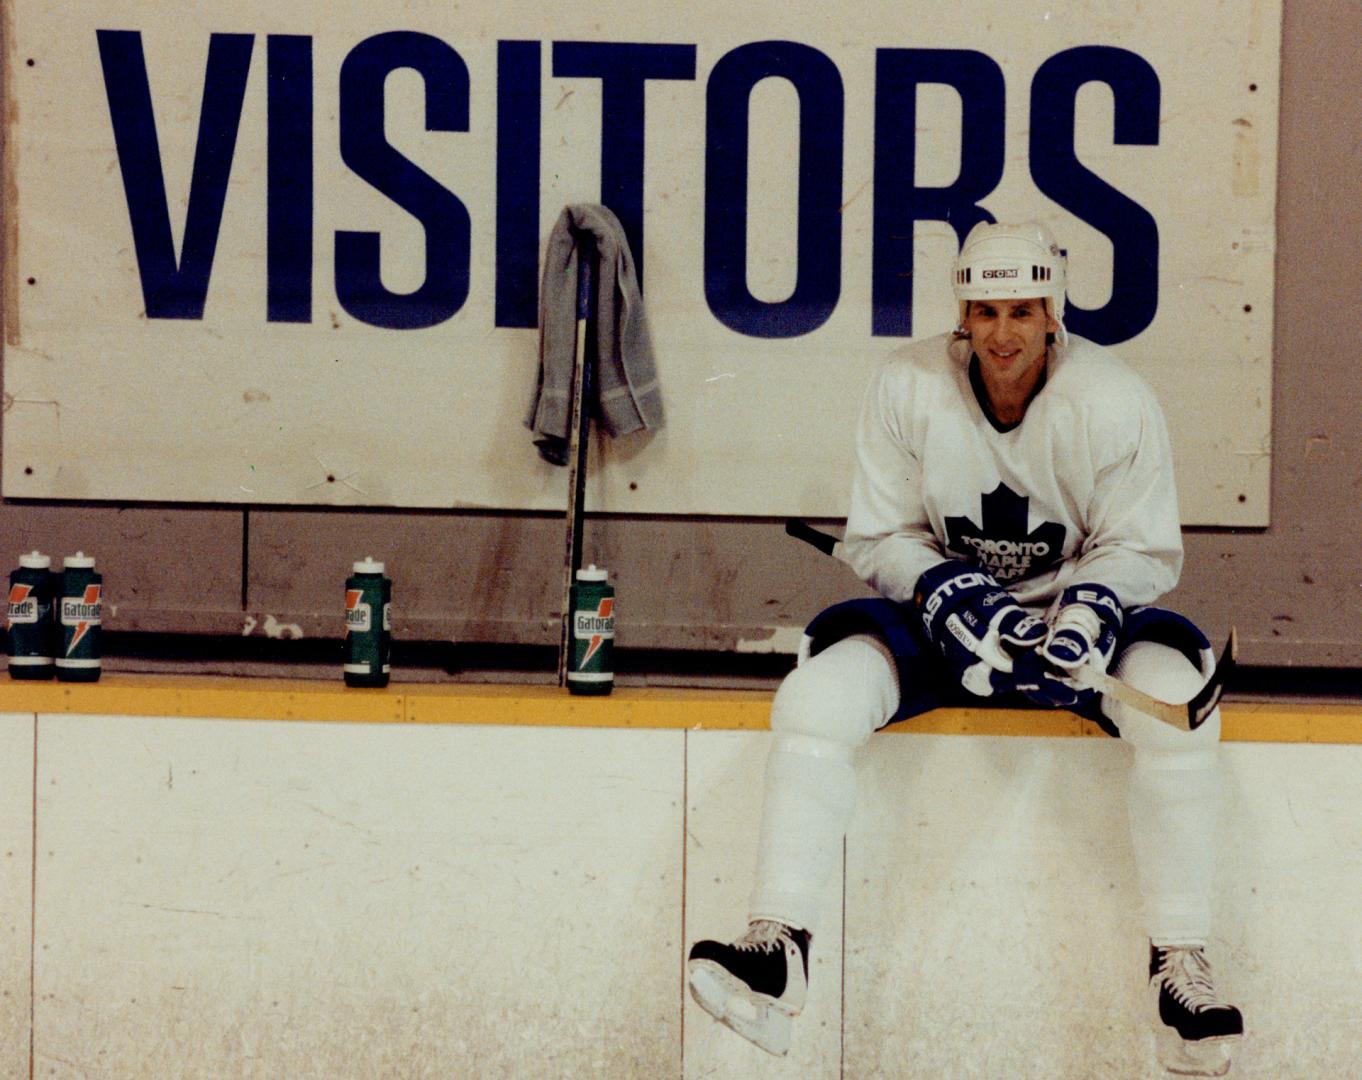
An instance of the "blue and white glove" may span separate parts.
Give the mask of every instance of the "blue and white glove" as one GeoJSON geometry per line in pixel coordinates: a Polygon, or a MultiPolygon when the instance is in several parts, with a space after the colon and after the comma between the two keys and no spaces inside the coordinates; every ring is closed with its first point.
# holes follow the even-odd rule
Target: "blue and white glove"
{"type": "Polygon", "coordinates": [[[991,575],[959,560],[948,560],[922,573],[915,586],[914,600],[928,638],[942,654],[965,690],[983,698],[999,691],[1012,689],[1013,653],[1033,652],[1046,638],[1045,623],[1022,609],[991,575]]]}
{"type": "Polygon", "coordinates": [[[1015,667],[1015,687],[1031,701],[1049,707],[1082,708],[1098,697],[1100,692],[1082,685],[1074,677],[1078,669],[1089,665],[1105,672],[1113,657],[1124,612],[1114,592],[1102,584],[1081,584],[1068,587],[1063,592],[1043,643],[1031,655],[1019,659],[1015,667]]]}

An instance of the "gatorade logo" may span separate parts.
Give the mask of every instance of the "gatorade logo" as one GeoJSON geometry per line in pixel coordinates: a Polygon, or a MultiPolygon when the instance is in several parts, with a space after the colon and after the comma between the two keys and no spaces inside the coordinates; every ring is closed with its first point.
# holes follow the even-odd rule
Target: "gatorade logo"
{"type": "Polygon", "coordinates": [[[101,584],[87,585],[81,598],[62,597],[60,607],[60,619],[62,626],[74,626],[76,630],[66,648],[66,653],[69,657],[87,635],[91,627],[100,625],[102,620],[101,584]]]}
{"type": "Polygon", "coordinates": [[[363,590],[346,590],[346,633],[359,632],[368,632],[372,626],[372,605],[362,602],[363,590]]]}
{"type": "Polygon", "coordinates": [[[26,584],[12,584],[10,590],[8,599],[7,620],[7,629],[17,624],[35,624],[38,620],[38,599],[32,595],[33,586],[26,584]]]}
{"type": "Polygon", "coordinates": [[[613,596],[601,599],[595,612],[587,611],[578,611],[574,613],[574,637],[579,640],[589,640],[589,644],[579,664],[579,669],[584,669],[607,639],[613,639],[614,633],[613,596]]]}

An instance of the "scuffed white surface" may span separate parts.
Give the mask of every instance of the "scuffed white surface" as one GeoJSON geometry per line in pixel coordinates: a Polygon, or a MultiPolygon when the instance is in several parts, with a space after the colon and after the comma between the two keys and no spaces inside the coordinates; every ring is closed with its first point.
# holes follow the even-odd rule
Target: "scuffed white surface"
{"type": "Polygon", "coordinates": [[[681,1071],[675,956],[680,947],[681,732],[624,732],[44,717],[39,779],[38,1062],[70,1075],[300,1078],[654,1075],[681,1071]]]}
{"type": "Polygon", "coordinates": [[[1143,1076],[1136,1063],[1153,1058],[1140,1041],[1143,1012],[1138,904],[1122,790],[1117,780],[1128,748],[1096,740],[907,736],[871,740],[860,812],[848,841],[847,990],[847,1052],[864,1074],[913,1078],[1082,1078],[1143,1076]]]}
{"type": "MultiPolygon", "coordinates": [[[[769,1058],[714,1022],[684,992],[684,955],[691,940],[742,931],[754,864],[767,733],[328,724],[42,716],[38,744],[37,1075],[223,1077],[746,1077],[1061,1080],[1160,1078],[1154,1059],[1143,973],[1146,957],[1125,818],[1126,747],[1117,741],[878,734],[862,756],[860,804],[847,841],[846,872],[829,885],[814,951],[810,998],[787,1059],[769,1058]]],[[[1296,1080],[1352,1076],[1362,1055],[1362,747],[1228,743],[1220,895],[1212,954],[1221,988],[1244,1009],[1250,1031],[1231,1076],[1237,1080],[1296,1080]]],[[[3,716],[5,838],[23,872],[4,877],[5,919],[26,918],[32,722],[3,716]]],[[[0,988],[27,989],[27,942],[21,929],[0,988]]],[[[27,1067],[27,999],[0,1049],[27,1067]]]]}
{"type": "Polygon", "coordinates": [[[33,755],[34,717],[33,713],[0,713],[0,1076],[15,1077],[28,1076],[30,982],[33,755]]]}

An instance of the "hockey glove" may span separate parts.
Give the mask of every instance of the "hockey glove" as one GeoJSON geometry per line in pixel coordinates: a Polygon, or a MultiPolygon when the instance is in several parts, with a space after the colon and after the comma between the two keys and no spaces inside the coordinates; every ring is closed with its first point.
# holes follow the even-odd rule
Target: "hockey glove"
{"type": "Polygon", "coordinates": [[[1122,624],[1123,610],[1114,592],[1105,586],[1094,584],[1081,584],[1067,587],[1061,595],[1059,605],[1039,654],[1046,660],[1060,669],[1071,670],[1083,664],[1095,664],[1105,671],[1115,650],[1116,638],[1122,624]]]}
{"type": "Polygon", "coordinates": [[[986,697],[999,690],[1012,689],[1013,653],[1032,652],[1046,637],[1045,623],[1021,608],[991,575],[958,560],[948,560],[924,572],[917,581],[914,597],[927,637],[945,659],[963,687],[973,695],[986,697]]]}
{"type": "Polygon", "coordinates": [[[1114,593],[1103,585],[1083,584],[1068,587],[1064,590],[1044,641],[1034,653],[1019,660],[1015,667],[1016,688],[1029,699],[1044,706],[1074,709],[1083,708],[1099,696],[1099,692],[1079,685],[1071,676],[1078,668],[1089,665],[1105,671],[1111,662],[1124,612],[1114,593]]]}

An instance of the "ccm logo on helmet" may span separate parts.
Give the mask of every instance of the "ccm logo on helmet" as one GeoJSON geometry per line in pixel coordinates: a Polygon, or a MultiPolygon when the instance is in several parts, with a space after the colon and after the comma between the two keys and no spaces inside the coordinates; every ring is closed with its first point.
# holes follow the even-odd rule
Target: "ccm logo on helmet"
{"type": "Polygon", "coordinates": [[[1005,269],[986,269],[981,272],[981,278],[986,280],[993,279],[1001,279],[1016,278],[1020,275],[1016,268],[1009,268],[1005,269]]]}

